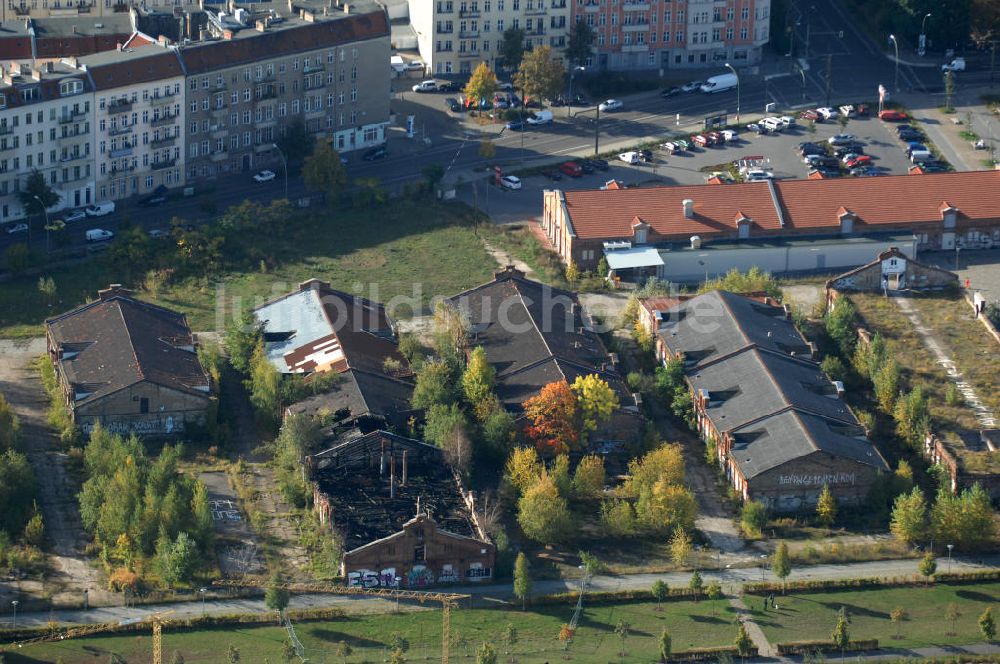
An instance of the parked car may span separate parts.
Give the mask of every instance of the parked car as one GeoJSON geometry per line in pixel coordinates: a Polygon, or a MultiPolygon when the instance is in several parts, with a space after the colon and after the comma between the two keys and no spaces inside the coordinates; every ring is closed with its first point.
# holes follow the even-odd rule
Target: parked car
{"type": "Polygon", "coordinates": [[[960,57],[954,59],[950,62],[942,65],[940,71],[944,72],[952,71],[950,72],[965,71],[966,69],[966,63],[964,58],[960,57]]]}
{"type": "Polygon", "coordinates": [[[748,171],[745,176],[747,182],[767,181],[775,178],[772,172],[758,169],[748,171]]]}
{"type": "Polygon", "coordinates": [[[821,167],[820,168],[816,168],[809,171],[809,175],[816,173],[821,175],[826,178],[840,177],[841,175],[840,171],[837,169],[821,167]]]}
{"type": "Polygon", "coordinates": [[[253,175],[253,180],[258,183],[262,183],[274,180],[276,175],[273,171],[267,170],[263,170],[253,175]]]}
{"type": "Polygon", "coordinates": [[[725,129],[720,132],[722,135],[725,141],[730,142],[738,140],[739,135],[737,130],[729,129],[725,129]]]}
{"type": "Polygon", "coordinates": [[[89,242],[96,242],[109,240],[113,238],[115,234],[111,231],[102,229],[88,229],[85,233],[85,239],[89,242]]]}
{"type": "Polygon", "coordinates": [[[168,199],[163,195],[152,195],[142,199],[137,204],[142,207],[154,207],[162,205],[166,203],[168,199]]]}
{"type": "Polygon", "coordinates": [[[700,90],[701,86],[704,85],[704,81],[699,80],[695,80],[681,86],[681,91],[687,93],[694,92],[700,90]]]}
{"type": "Polygon", "coordinates": [[[932,159],[927,161],[917,162],[917,164],[923,171],[928,173],[941,172],[946,172],[950,170],[950,168],[948,164],[942,161],[932,159]]]}
{"type": "Polygon", "coordinates": [[[725,139],[721,133],[716,131],[708,132],[707,136],[710,140],[710,144],[715,145],[721,145],[725,143],[725,139]]]}
{"type": "Polygon", "coordinates": [[[857,137],[849,134],[836,134],[827,140],[828,144],[834,146],[840,146],[857,142],[857,137]]]}
{"type": "Polygon", "coordinates": [[[559,170],[549,170],[542,173],[543,177],[553,181],[559,181],[563,178],[559,170]]]}
{"type": "Polygon", "coordinates": [[[19,223],[7,227],[6,231],[8,234],[12,234],[24,232],[28,232],[28,224],[24,223],[19,223]]]}
{"type": "Polygon", "coordinates": [[[115,203],[112,201],[100,201],[102,202],[97,202],[85,208],[85,212],[88,217],[92,217],[103,216],[111,214],[115,211],[116,207],[115,203]]]}
{"type": "Polygon", "coordinates": [[[86,213],[82,210],[73,210],[63,217],[64,223],[72,223],[86,218],[86,213]]]}
{"type": "Polygon", "coordinates": [[[436,80],[426,80],[412,86],[412,91],[416,93],[433,92],[438,91],[438,86],[436,80]]]}
{"type": "Polygon", "coordinates": [[[500,183],[502,188],[510,190],[520,190],[522,186],[521,180],[517,177],[512,175],[508,175],[501,178],[500,183]]]}
{"type": "Polygon", "coordinates": [[[641,162],[641,157],[639,153],[635,151],[629,151],[627,152],[621,153],[618,155],[618,159],[626,163],[631,164],[637,164],[641,162]]]}
{"type": "Polygon", "coordinates": [[[839,117],[839,113],[834,109],[830,107],[821,107],[816,109],[816,112],[825,120],[835,120],[839,117]]]}
{"type": "Polygon", "coordinates": [[[801,145],[798,150],[800,155],[804,157],[815,155],[821,156],[827,154],[827,152],[822,146],[810,143],[801,145]]]}
{"type": "Polygon", "coordinates": [[[666,151],[671,154],[679,151],[677,145],[673,142],[668,142],[660,144],[660,148],[666,151]]]}
{"type": "Polygon", "coordinates": [[[577,161],[577,162],[580,167],[585,175],[595,173],[596,167],[592,161],[585,159],[577,161]]]}
{"type": "Polygon", "coordinates": [[[786,127],[786,125],[782,123],[780,119],[775,117],[767,117],[762,119],[759,124],[767,131],[770,133],[778,133],[783,131],[786,127]]]}
{"type": "Polygon", "coordinates": [[[609,99],[598,106],[600,112],[615,112],[623,110],[624,104],[619,100],[613,99],[609,99]]]}
{"type": "Polygon", "coordinates": [[[609,170],[609,164],[606,160],[602,159],[595,159],[591,161],[597,170],[604,171],[609,170]]]}
{"type": "Polygon", "coordinates": [[[445,105],[453,112],[461,112],[465,110],[461,103],[457,99],[453,98],[445,98],[445,105]]]}
{"type": "Polygon", "coordinates": [[[906,113],[900,111],[889,109],[879,112],[879,118],[884,121],[891,122],[902,122],[909,119],[906,113]]]}
{"type": "Polygon", "coordinates": [[[513,92],[515,88],[511,82],[502,82],[498,84],[497,89],[507,92],[513,92]]]}
{"type": "Polygon", "coordinates": [[[160,240],[169,238],[170,234],[166,231],[161,229],[152,229],[148,231],[148,236],[152,239],[160,240]]]}
{"type": "Polygon", "coordinates": [[[809,121],[818,122],[822,121],[822,117],[816,110],[808,109],[801,112],[799,116],[801,119],[809,121]]]}
{"type": "Polygon", "coordinates": [[[915,141],[907,143],[906,153],[908,156],[914,152],[919,152],[928,151],[927,146],[920,142],[915,141]]]}
{"type": "Polygon", "coordinates": [[[692,136],[692,143],[697,146],[702,148],[706,147],[709,143],[708,137],[702,134],[692,136]]]}
{"type": "Polygon", "coordinates": [[[845,166],[849,169],[853,169],[862,166],[868,166],[871,162],[871,157],[867,155],[861,155],[853,158],[845,162],[845,166]]]}
{"type": "Polygon", "coordinates": [[[437,91],[442,93],[455,92],[459,91],[459,86],[455,83],[451,81],[446,81],[442,82],[437,82],[437,91]]]}
{"type": "Polygon", "coordinates": [[[853,118],[857,115],[855,107],[852,105],[843,105],[839,107],[839,113],[849,118],[853,118]]]}
{"type": "Polygon", "coordinates": [[[525,123],[519,120],[517,121],[510,121],[505,124],[505,129],[513,131],[520,131],[525,129],[525,123]]]}
{"type": "Polygon", "coordinates": [[[383,145],[369,150],[364,153],[363,158],[366,161],[374,161],[383,159],[387,157],[389,153],[383,145]]]}
{"type": "Polygon", "coordinates": [[[542,125],[552,123],[554,118],[552,111],[543,110],[536,113],[527,119],[527,123],[531,125],[542,125]]]}
{"type": "Polygon", "coordinates": [[[921,132],[915,131],[904,131],[906,132],[901,132],[898,136],[899,139],[904,142],[919,141],[923,141],[925,137],[921,132]]]}
{"type": "Polygon", "coordinates": [[[797,124],[795,118],[791,116],[785,115],[779,118],[780,122],[787,128],[793,127],[797,124]]]}
{"type": "Polygon", "coordinates": [[[574,178],[581,177],[583,174],[582,168],[575,161],[568,161],[560,164],[559,169],[562,173],[574,178]]]}
{"type": "Polygon", "coordinates": [[[761,125],[757,123],[751,123],[746,125],[747,130],[751,131],[759,135],[765,133],[766,129],[761,125]]]}
{"type": "Polygon", "coordinates": [[[690,144],[687,140],[683,139],[678,139],[673,142],[678,146],[680,151],[690,150],[690,144]]]}
{"type": "Polygon", "coordinates": [[[664,98],[668,98],[679,94],[683,91],[681,87],[677,86],[672,86],[661,91],[661,96],[664,98]]]}

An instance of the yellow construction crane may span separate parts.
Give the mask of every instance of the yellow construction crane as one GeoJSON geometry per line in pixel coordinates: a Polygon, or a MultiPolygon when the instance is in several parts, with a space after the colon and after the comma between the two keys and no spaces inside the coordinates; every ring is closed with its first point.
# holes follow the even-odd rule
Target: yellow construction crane
{"type": "MultiPolygon", "coordinates": [[[[329,584],[291,583],[282,583],[276,586],[285,589],[291,593],[302,594],[312,593],[357,596],[372,596],[400,600],[413,600],[421,603],[430,602],[440,603],[442,607],[442,664],[449,664],[450,650],[450,613],[452,608],[457,608],[460,600],[469,599],[470,595],[444,592],[435,592],[393,588],[366,588],[329,584]]],[[[245,577],[239,580],[222,580],[214,582],[214,586],[239,588],[243,587],[266,588],[271,584],[267,579],[256,577],[245,577]]]]}
{"type": "Polygon", "coordinates": [[[162,664],[162,639],[161,634],[162,626],[165,622],[164,617],[176,612],[171,610],[170,611],[158,613],[151,616],[153,639],[153,664],[162,664]]]}

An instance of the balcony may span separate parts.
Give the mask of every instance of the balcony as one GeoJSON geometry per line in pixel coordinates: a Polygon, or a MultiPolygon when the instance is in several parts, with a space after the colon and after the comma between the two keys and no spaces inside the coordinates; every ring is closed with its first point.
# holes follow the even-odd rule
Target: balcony
{"type": "Polygon", "coordinates": [[[275,80],[275,75],[273,71],[270,73],[263,73],[262,75],[254,77],[253,82],[257,83],[273,81],[275,80]]]}
{"type": "Polygon", "coordinates": [[[460,10],[458,15],[462,18],[478,18],[482,15],[479,9],[472,10],[466,9],[468,10],[460,10]]]}
{"type": "Polygon", "coordinates": [[[5,152],[11,150],[20,149],[12,143],[14,142],[8,142],[4,141],[0,143],[0,152],[5,152]]]}
{"type": "Polygon", "coordinates": [[[134,126],[116,126],[108,131],[108,136],[117,136],[126,134],[130,133],[134,130],[134,126]]]}
{"type": "Polygon", "coordinates": [[[229,157],[228,152],[224,151],[219,152],[213,152],[210,156],[210,160],[213,162],[220,162],[224,161],[229,157]]]}
{"type": "Polygon", "coordinates": [[[463,52],[458,52],[457,55],[460,58],[477,58],[481,57],[480,52],[476,51],[467,51],[463,52]]]}
{"type": "Polygon", "coordinates": [[[459,32],[459,38],[464,39],[475,38],[479,38],[479,30],[467,30],[459,32]]]}
{"type": "Polygon", "coordinates": [[[132,148],[130,145],[129,147],[113,150],[109,152],[109,157],[113,159],[129,156],[132,154],[132,148]]]}
{"type": "Polygon", "coordinates": [[[153,127],[157,127],[169,124],[171,124],[176,120],[178,116],[174,114],[165,114],[153,119],[149,124],[153,127]]]}
{"type": "Polygon", "coordinates": [[[255,101],[264,101],[277,98],[277,94],[276,90],[274,86],[268,86],[268,88],[261,93],[259,97],[255,96],[255,101]]]}
{"type": "Polygon", "coordinates": [[[59,124],[66,124],[80,121],[86,114],[82,111],[78,110],[72,110],[59,116],[58,121],[59,124]]]}
{"type": "Polygon", "coordinates": [[[75,141],[88,141],[90,137],[89,132],[76,132],[72,133],[68,133],[58,136],[56,140],[59,143],[63,143],[75,141]]]}
{"type": "Polygon", "coordinates": [[[648,52],[648,44],[643,43],[641,44],[625,44],[621,46],[621,52],[626,53],[639,53],[648,52]]]}
{"type": "Polygon", "coordinates": [[[150,97],[149,100],[150,105],[155,106],[159,106],[179,101],[180,94],[169,94],[171,95],[158,94],[150,97]]]}
{"type": "Polygon", "coordinates": [[[627,2],[623,3],[622,7],[624,11],[649,11],[651,6],[649,2],[637,1],[627,2]]]}
{"type": "Polygon", "coordinates": [[[113,114],[129,112],[132,110],[133,104],[127,101],[115,101],[117,102],[107,104],[107,111],[109,114],[113,114]]]}
{"type": "Polygon", "coordinates": [[[66,163],[82,159],[89,158],[89,154],[81,153],[69,153],[62,155],[59,159],[59,163],[66,163]]]}
{"type": "Polygon", "coordinates": [[[113,166],[107,171],[111,175],[118,175],[130,173],[136,170],[134,166],[128,165],[124,165],[122,166],[113,166]]]}
{"type": "Polygon", "coordinates": [[[325,71],[325,65],[321,63],[317,64],[314,63],[303,67],[302,72],[304,74],[310,74],[322,71],[325,71]]]}
{"type": "Polygon", "coordinates": [[[218,106],[213,107],[210,112],[212,119],[224,119],[228,114],[228,105],[224,105],[220,107],[218,106]]]}
{"type": "Polygon", "coordinates": [[[454,33],[454,29],[453,27],[451,28],[438,28],[437,30],[437,34],[445,35],[449,35],[454,33]]]}
{"type": "MultiPolygon", "coordinates": [[[[321,117],[326,114],[326,110],[322,108],[315,108],[304,113],[307,118],[312,118],[321,117]]],[[[256,126],[259,126],[259,123],[256,123],[256,126]]]]}
{"type": "Polygon", "coordinates": [[[597,2],[589,0],[584,4],[584,11],[587,13],[597,13],[601,8],[597,2]]]}
{"type": "Polygon", "coordinates": [[[165,136],[155,140],[150,141],[150,146],[154,148],[160,148],[169,147],[174,145],[177,137],[175,136],[165,136]]]}
{"type": "MultiPolygon", "coordinates": [[[[160,170],[173,167],[176,163],[176,159],[170,157],[170,159],[159,161],[155,161],[150,164],[151,170],[160,170]]],[[[214,155],[213,156],[213,162],[214,160],[214,155]]]]}
{"type": "Polygon", "coordinates": [[[629,24],[622,24],[622,31],[627,33],[630,32],[647,32],[650,27],[650,23],[633,23],[629,24]]]}
{"type": "Polygon", "coordinates": [[[0,135],[7,135],[13,133],[13,126],[9,125],[5,123],[6,124],[0,124],[0,135]]]}
{"type": "Polygon", "coordinates": [[[527,36],[543,36],[547,34],[545,28],[541,27],[542,28],[535,28],[531,30],[525,30],[524,34],[527,36]]]}
{"type": "Polygon", "coordinates": [[[216,128],[210,131],[210,137],[213,139],[221,139],[227,137],[229,133],[227,128],[216,128]]]}
{"type": "Polygon", "coordinates": [[[524,15],[527,16],[542,16],[547,15],[548,11],[545,7],[538,8],[525,10],[524,15]]]}

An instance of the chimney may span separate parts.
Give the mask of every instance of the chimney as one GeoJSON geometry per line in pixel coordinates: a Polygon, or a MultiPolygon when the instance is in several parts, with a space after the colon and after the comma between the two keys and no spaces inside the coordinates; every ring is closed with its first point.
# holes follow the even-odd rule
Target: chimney
{"type": "Polygon", "coordinates": [[[816,359],[818,355],[818,349],[817,345],[813,342],[807,342],[810,350],[810,355],[811,359],[816,359]]]}
{"type": "Polygon", "coordinates": [[[785,318],[790,321],[792,317],[792,311],[790,305],[786,303],[781,306],[784,312],[785,318]]]}
{"type": "Polygon", "coordinates": [[[405,486],[407,484],[408,476],[408,451],[404,449],[402,457],[402,469],[401,486],[405,486]]]}
{"type": "Polygon", "coordinates": [[[223,39],[228,40],[232,40],[234,34],[232,30],[230,29],[224,29],[222,35],[223,39]]]}
{"type": "Polygon", "coordinates": [[[390,498],[393,499],[395,498],[395,456],[390,453],[390,498]]]}
{"type": "Polygon", "coordinates": [[[267,26],[266,19],[260,19],[255,22],[255,27],[257,31],[262,33],[266,31],[267,26]]]}
{"type": "Polygon", "coordinates": [[[702,245],[702,240],[699,235],[692,235],[690,238],[690,248],[696,250],[701,249],[702,245]]]}
{"type": "Polygon", "coordinates": [[[343,9],[345,14],[350,14],[350,4],[345,2],[343,5],[343,9]]]}
{"type": "Polygon", "coordinates": [[[833,381],[833,384],[836,389],[837,397],[839,398],[843,398],[845,394],[845,390],[844,385],[842,381],[833,381]]]}
{"type": "Polygon", "coordinates": [[[684,217],[690,219],[694,217],[694,212],[693,207],[694,203],[693,199],[684,199],[682,202],[683,213],[684,217]]]}

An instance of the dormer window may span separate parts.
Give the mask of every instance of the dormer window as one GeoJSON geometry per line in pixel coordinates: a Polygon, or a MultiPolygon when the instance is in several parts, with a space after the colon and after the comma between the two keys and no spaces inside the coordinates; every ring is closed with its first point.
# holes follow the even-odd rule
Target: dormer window
{"type": "Polygon", "coordinates": [[[37,101],[39,98],[39,90],[37,86],[21,88],[20,93],[21,97],[24,102],[28,102],[37,101]]]}
{"type": "Polygon", "coordinates": [[[84,86],[82,81],[75,79],[70,79],[61,81],[59,87],[61,96],[69,96],[79,94],[83,92],[84,86]]]}

